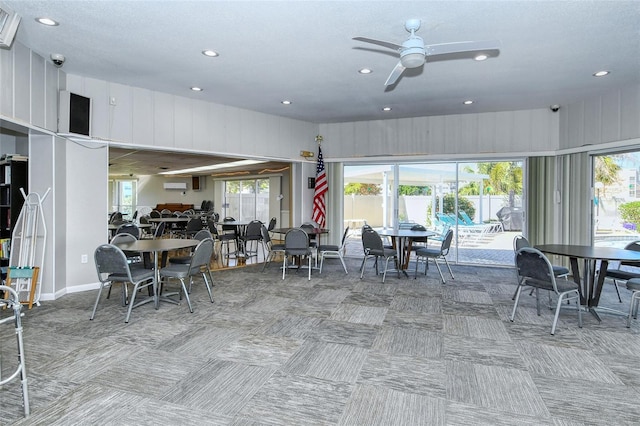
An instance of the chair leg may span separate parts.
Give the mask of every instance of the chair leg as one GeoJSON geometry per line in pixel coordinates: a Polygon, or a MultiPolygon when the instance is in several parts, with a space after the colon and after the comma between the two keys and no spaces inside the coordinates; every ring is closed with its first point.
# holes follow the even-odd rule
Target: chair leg
{"type": "Polygon", "coordinates": [[[630,328],[631,324],[631,320],[634,315],[635,312],[637,312],[637,305],[638,301],[640,301],[637,296],[639,296],[640,292],[636,291],[635,290],[632,294],[629,307],[629,312],[627,320],[627,328],[630,328]]]}
{"type": "MultiPolygon", "coordinates": [[[[318,256],[320,256],[320,264],[319,271],[320,275],[322,273],[324,258],[325,257],[322,253],[318,252],[318,256]]],[[[317,263],[317,257],[316,259],[316,265],[317,263]]]]}
{"type": "Polygon", "coordinates": [[[91,316],[90,315],[90,320],[92,320],[94,319],[97,308],[100,298],[102,291],[104,287],[104,283],[101,283],[96,300],[94,304],[93,310],[91,316]]]}
{"type": "Polygon", "coordinates": [[[366,255],[365,255],[361,264],[360,270],[361,272],[360,280],[361,278],[362,280],[364,272],[365,264],[367,257],[366,255]]]}
{"type": "Polygon", "coordinates": [[[343,258],[342,254],[339,253],[339,258],[345,271],[345,274],[348,275],[348,273],[346,265],[343,258]]]}
{"type": "Polygon", "coordinates": [[[557,302],[556,309],[552,326],[551,331],[551,335],[554,335],[560,310],[562,305],[563,297],[567,294],[565,293],[558,295],[558,300],[557,302]]]}
{"type": "Polygon", "coordinates": [[[209,296],[211,303],[215,303],[214,302],[212,295],[211,287],[210,286],[206,275],[206,271],[202,273],[203,279],[209,296]]]}
{"type": "Polygon", "coordinates": [[[511,322],[513,322],[515,317],[516,312],[520,296],[521,295],[522,285],[519,284],[516,290],[515,295],[515,300],[514,305],[510,319],[511,322]]]}
{"type": "MultiPolygon", "coordinates": [[[[311,273],[312,269],[311,262],[311,256],[308,256],[308,279],[310,282],[311,278],[311,273]]],[[[316,261],[317,263],[317,258],[316,261]]]]}
{"type": "Polygon", "coordinates": [[[388,256],[386,259],[384,272],[383,274],[382,283],[386,282],[385,281],[386,275],[388,269],[388,265],[389,259],[388,256]]]}
{"type": "Polygon", "coordinates": [[[619,287],[617,281],[617,280],[613,279],[615,280],[613,280],[617,295],[618,299],[619,299],[619,303],[622,303],[621,296],[619,291],[619,287]]]}
{"type": "Polygon", "coordinates": [[[442,284],[444,284],[446,283],[441,269],[437,260],[437,258],[433,258],[434,262],[435,265],[440,275],[442,284]]]}
{"type": "Polygon", "coordinates": [[[445,263],[448,269],[452,279],[455,279],[454,275],[452,271],[448,262],[448,261],[445,256],[442,256],[442,257],[445,261],[445,263]]]}
{"type": "Polygon", "coordinates": [[[287,256],[286,253],[283,257],[283,270],[282,277],[283,281],[285,279],[285,275],[287,267],[287,256]]]}
{"type": "Polygon", "coordinates": [[[189,294],[188,294],[186,285],[184,279],[181,278],[180,280],[183,292],[184,292],[185,298],[187,302],[190,312],[193,313],[193,309],[191,304],[190,301],[189,294]]]}

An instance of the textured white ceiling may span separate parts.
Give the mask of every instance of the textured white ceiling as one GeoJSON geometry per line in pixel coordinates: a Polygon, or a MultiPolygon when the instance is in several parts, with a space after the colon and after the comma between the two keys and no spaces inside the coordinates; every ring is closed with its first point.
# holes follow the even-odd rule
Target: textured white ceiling
{"type": "Polygon", "coordinates": [[[317,123],[538,108],[580,100],[617,87],[640,83],[640,1],[195,1],[46,1],[2,1],[23,16],[17,39],[47,58],[52,53],[62,53],[67,59],[63,69],[67,72],[317,123]],[[385,90],[383,83],[398,60],[382,48],[351,40],[356,35],[400,43],[408,36],[402,25],[407,18],[419,18],[424,22],[418,34],[428,43],[499,39],[503,45],[499,57],[482,62],[461,59],[428,63],[421,69],[406,73],[394,88],[385,90]],[[48,16],[60,22],[58,27],[46,27],[34,22],[38,16],[48,16]],[[219,58],[206,58],[199,52],[208,48],[220,52],[219,58]],[[591,73],[603,69],[612,70],[609,77],[597,79],[591,73]],[[375,71],[364,77],[356,72],[364,66],[375,71]],[[196,84],[205,90],[194,94],[188,88],[196,84]],[[280,104],[282,98],[294,101],[289,107],[280,104]],[[464,99],[474,99],[473,106],[461,105],[464,99]],[[382,113],[382,106],[392,106],[392,112],[382,113]]]}

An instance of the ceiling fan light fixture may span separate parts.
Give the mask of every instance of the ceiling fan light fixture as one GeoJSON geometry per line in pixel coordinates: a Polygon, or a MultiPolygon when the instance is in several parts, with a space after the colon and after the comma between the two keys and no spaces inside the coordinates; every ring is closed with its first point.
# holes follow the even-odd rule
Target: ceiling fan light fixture
{"type": "Polygon", "coordinates": [[[424,52],[417,52],[415,53],[407,53],[401,57],[401,61],[402,65],[406,68],[415,68],[423,65],[425,61],[425,57],[424,52]]]}

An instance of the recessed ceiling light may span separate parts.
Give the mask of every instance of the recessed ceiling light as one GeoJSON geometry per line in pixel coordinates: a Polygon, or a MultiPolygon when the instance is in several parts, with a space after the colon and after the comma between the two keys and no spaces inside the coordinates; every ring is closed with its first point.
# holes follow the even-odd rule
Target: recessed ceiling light
{"type": "Polygon", "coordinates": [[[219,56],[219,53],[215,51],[207,49],[202,51],[202,54],[209,57],[215,57],[219,56]]]}
{"type": "Polygon", "coordinates": [[[363,68],[358,71],[361,74],[371,74],[372,72],[372,70],[368,68],[363,68]]]}
{"type": "Polygon", "coordinates": [[[284,105],[290,105],[292,102],[288,100],[283,100],[280,102],[284,105]]]}
{"type": "Polygon", "coordinates": [[[474,101],[472,100],[467,100],[463,101],[463,104],[466,105],[470,105],[474,103],[474,101]]]}
{"type": "Polygon", "coordinates": [[[203,91],[203,89],[199,87],[195,86],[190,88],[192,89],[190,90],[197,92],[203,91]]]}
{"type": "Polygon", "coordinates": [[[487,59],[488,59],[488,55],[484,54],[480,54],[476,56],[473,58],[477,61],[483,61],[487,59]]]}
{"type": "Polygon", "coordinates": [[[59,25],[58,22],[57,22],[52,19],[44,17],[40,17],[42,18],[36,18],[36,21],[44,25],[51,26],[55,26],[59,25]]]}
{"type": "Polygon", "coordinates": [[[599,71],[593,74],[593,76],[598,77],[606,76],[607,75],[611,72],[610,71],[602,70],[603,71],[599,71]]]}
{"type": "Polygon", "coordinates": [[[382,110],[386,112],[390,111],[393,109],[390,107],[383,107],[382,110]]]}

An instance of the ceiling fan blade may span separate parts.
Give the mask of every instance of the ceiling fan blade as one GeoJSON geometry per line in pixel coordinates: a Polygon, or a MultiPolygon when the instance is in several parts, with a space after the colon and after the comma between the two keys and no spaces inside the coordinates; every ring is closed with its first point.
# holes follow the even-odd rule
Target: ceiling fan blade
{"type": "Polygon", "coordinates": [[[493,40],[491,41],[477,41],[457,42],[437,44],[425,45],[426,56],[465,52],[499,50],[501,43],[497,40],[493,40]]]}
{"type": "Polygon", "coordinates": [[[385,83],[385,86],[389,86],[395,84],[398,79],[402,74],[406,68],[403,66],[401,62],[398,62],[397,64],[387,79],[385,83]]]}
{"type": "Polygon", "coordinates": [[[403,48],[402,47],[402,46],[394,43],[378,40],[362,37],[354,37],[353,40],[355,40],[374,44],[392,49],[398,51],[403,48]]]}

